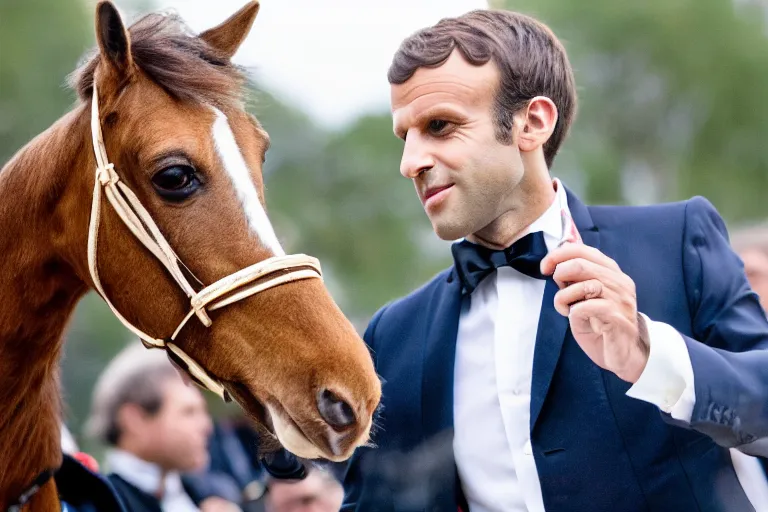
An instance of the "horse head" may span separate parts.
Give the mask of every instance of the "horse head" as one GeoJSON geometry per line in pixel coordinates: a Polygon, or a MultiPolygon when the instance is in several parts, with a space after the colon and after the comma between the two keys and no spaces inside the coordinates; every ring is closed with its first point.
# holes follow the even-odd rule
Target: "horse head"
{"type": "Polygon", "coordinates": [[[77,235],[87,238],[89,265],[76,264],[81,277],[101,294],[125,325],[139,335],[148,347],[166,349],[171,359],[194,380],[225,398],[237,401],[258,425],[260,432],[301,457],[343,460],[368,440],[373,414],[380,400],[381,387],[366,346],[325,288],[317,260],[303,255],[286,255],[267,217],[262,167],[269,144],[268,134],[243,105],[244,74],[231,60],[253,25],[260,4],[253,1],[216,27],[194,35],[176,16],[151,14],[126,29],[114,4],[104,0],[96,5],[97,52],[73,76],[82,102],[90,104],[92,139],[93,169],[84,169],[70,208],[83,208],[83,197],[90,197],[90,232],[77,235]]]}

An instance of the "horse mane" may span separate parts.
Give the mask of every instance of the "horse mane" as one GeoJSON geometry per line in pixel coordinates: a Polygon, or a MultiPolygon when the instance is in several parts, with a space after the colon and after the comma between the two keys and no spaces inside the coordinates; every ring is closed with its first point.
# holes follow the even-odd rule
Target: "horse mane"
{"type": "MultiPolygon", "coordinates": [[[[212,104],[219,107],[242,103],[243,86],[246,81],[245,72],[195,34],[178,15],[169,13],[153,13],[143,17],[128,28],[132,57],[135,65],[151,80],[173,97],[181,101],[212,104]]],[[[69,77],[69,84],[83,102],[92,96],[95,71],[100,60],[98,48],[85,57],[85,61],[69,77]]]]}

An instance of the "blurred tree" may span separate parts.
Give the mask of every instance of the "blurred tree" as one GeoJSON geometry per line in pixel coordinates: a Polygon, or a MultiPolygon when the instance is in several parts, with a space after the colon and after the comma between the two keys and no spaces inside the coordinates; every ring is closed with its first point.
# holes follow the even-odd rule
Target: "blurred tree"
{"type": "MultiPolygon", "coordinates": [[[[308,158],[295,158],[285,162],[270,177],[268,195],[273,218],[279,226],[290,225],[289,232],[295,232],[293,245],[299,250],[316,255],[323,261],[332,280],[334,296],[347,314],[356,316],[361,322],[387,301],[410,291],[447,264],[449,255],[447,248],[433,250],[441,244],[433,233],[410,182],[398,173],[402,142],[393,135],[390,115],[364,116],[341,132],[331,136],[327,144],[308,158]]],[[[276,150],[283,144],[288,148],[301,147],[295,139],[274,139],[273,146],[276,150]]]]}
{"type": "Polygon", "coordinates": [[[80,56],[93,40],[90,15],[83,0],[0,0],[0,165],[5,163],[23,145],[47,127],[72,106],[75,96],[65,85],[65,76],[74,69],[80,56]]]}
{"type": "Polygon", "coordinates": [[[580,98],[580,111],[574,129],[555,165],[555,173],[573,175],[589,201],[643,203],[682,199],[697,194],[707,196],[728,220],[734,222],[768,215],[765,191],[768,186],[768,153],[762,149],[761,139],[768,133],[768,105],[763,96],[768,87],[768,59],[764,8],[753,2],[721,0],[646,0],[642,2],[615,2],[611,0],[584,0],[577,2],[558,0],[491,0],[491,6],[527,13],[547,23],[563,41],[574,66],[580,98]]]}

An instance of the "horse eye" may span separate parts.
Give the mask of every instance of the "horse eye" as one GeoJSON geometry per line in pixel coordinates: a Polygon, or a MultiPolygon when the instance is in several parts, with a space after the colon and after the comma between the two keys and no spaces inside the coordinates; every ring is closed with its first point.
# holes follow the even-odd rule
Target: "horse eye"
{"type": "Polygon", "coordinates": [[[191,166],[179,165],[175,165],[164,169],[156,173],[152,178],[152,182],[155,189],[160,196],[168,200],[175,201],[180,201],[189,197],[200,188],[201,183],[196,172],[191,166]]]}

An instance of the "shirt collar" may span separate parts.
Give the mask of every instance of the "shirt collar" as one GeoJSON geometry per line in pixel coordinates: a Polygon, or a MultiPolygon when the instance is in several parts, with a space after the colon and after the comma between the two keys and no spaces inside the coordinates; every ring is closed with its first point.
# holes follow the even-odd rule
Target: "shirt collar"
{"type": "Polygon", "coordinates": [[[542,215],[526,228],[525,234],[532,232],[541,231],[544,233],[545,242],[549,251],[554,249],[563,237],[563,212],[570,217],[570,213],[567,202],[567,195],[564,187],[559,179],[555,178],[552,182],[555,190],[555,197],[552,203],[549,207],[542,215]]]}
{"type": "Polygon", "coordinates": [[[177,472],[167,472],[163,482],[163,471],[158,465],[144,460],[126,451],[116,448],[109,450],[106,454],[106,463],[108,470],[116,474],[145,493],[155,496],[172,494],[183,492],[180,476],[177,472]]]}

